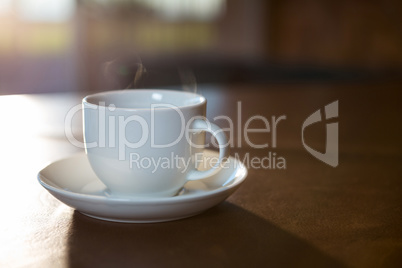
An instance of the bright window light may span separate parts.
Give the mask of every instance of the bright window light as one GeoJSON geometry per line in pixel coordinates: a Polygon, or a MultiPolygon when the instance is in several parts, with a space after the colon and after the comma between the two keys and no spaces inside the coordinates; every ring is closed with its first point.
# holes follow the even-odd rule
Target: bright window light
{"type": "Polygon", "coordinates": [[[224,11],[226,0],[152,0],[142,1],[136,0],[140,3],[146,5],[151,8],[158,12],[162,17],[173,20],[188,19],[205,20],[209,20],[213,19],[217,17],[224,11]]]}
{"type": "Polygon", "coordinates": [[[45,0],[19,0],[17,7],[17,13],[22,20],[32,22],[62,22],[66,21],[70,19],[74,13],[75,7],[75,0],[51,0],[53,1],[45,0]]]}

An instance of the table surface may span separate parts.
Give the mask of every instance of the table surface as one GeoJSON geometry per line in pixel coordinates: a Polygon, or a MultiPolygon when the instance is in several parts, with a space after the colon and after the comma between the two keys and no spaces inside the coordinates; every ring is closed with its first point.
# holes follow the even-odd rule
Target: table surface
{"type": "MultiPolygon", "coordinates": [[[[197,216],[172,222],[145,224],[127,224],[107,222],[90,218],[61,203],[47,192],[37,181],[36,176],[39,170],[53,161],[82,151],[68,142],[64,134],[66,113],[81,101],[82,94],[74,93],[4,96],[0,97],[0,148],[2,192],[0,196],[1,217],[0,230],[0,267],[134,267],[158,267],[162,266],[193,267],[265,266],[282,267],[402,267],[402,173],[401,82],[351,84],[318,83],[253,85],[200,86],[199,90],[208,100],[208,118],[222,127],[228,127],[227,121],[214,118],[219,115],[227,115],[233,119],[232,154],[244,160],[246,156],[261,158],[273,153],[285,160],[286,167],[249,168],[249,174],[242,187],[221,204],[197,216]],[[303,121],[314,112],[335,100],[339,100],[339,116],[330,122],[339,122],[339,166],[332,167],[315,158],[304,148],[301,137],[303,121]],[[268,148],[257,149],[247,143],[243,132],[245,121],[255,115],[263,116],[272,124],[272,117],[287,116],[278,125],[276,131],[276,147],[273,143],[273,133],[248,133],[250,141],[255,144],[268,144],[268,148]]],[[[325,151],[326,121],[305,128],[306,144],[319,151],[325,151]]],[[[73,117],[72,125],[77,139],[81,136],[80,115],[73,117]]],[[[262,120],[254,120],[249,127],[261,128],[262,120]]]]}

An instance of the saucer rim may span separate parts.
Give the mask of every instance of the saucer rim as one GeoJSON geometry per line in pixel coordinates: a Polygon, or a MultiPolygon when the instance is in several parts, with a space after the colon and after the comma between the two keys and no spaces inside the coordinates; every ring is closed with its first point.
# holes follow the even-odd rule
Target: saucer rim
{"type": "MultiPolygon", "coordinates": [[[[248,171],[244,164],[233,156],[229,156],[238,166],[234,169],[233,173],[235,177],[232,183],[226,186],[222,186],[217,189],[188,195],[165,197],[127,197],[105,196],[87,194],[66,190],[49,185],[43,179],[50,180],[42,174],[44,170],[57,163],[63,162],[76,157],[83,157],[86,152],[80,152],[52,162],[40,170],[37,175],[37,179],[40,184],[51,193],[53,192],[74,199],[80,198],[78,199],[89,201],[88,199],[99,202],[100,201],[105,201],[115,203],[125,203],[129,202],[132,204],[141,204],[148,203],[146,204],[157,203],[171,203],[194,200],[194,201],[202,199],[208,196],[213,196],[221,194],[219,193],[224,193],[232,189],[237,189],[244,181],[248,175],[248,171]],[[237,174],[239,170],[242,170],[240,174],[237,174]]],[[[207,152],[217,154],[218,152],[206,149],[207,152]]]]}

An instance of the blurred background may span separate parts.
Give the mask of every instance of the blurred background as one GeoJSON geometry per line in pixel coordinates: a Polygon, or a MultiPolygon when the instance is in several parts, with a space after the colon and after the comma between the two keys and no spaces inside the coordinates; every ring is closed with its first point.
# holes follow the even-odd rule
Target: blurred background
{"type": "Polygon", "coordinates": [[[331,1],[307,0],[303,1],[289,0],[71,0],[48,1],[44,0],[0,0],[0,94],[38,93],[49,92],[82,91],[88,92],[121,88],[137,88],[181,85],[191,87],[196,83],[251,83],[317,81],[364,81],[400,79],[402,66],[402,2],[398,0],[345,0],[331,1]]]}

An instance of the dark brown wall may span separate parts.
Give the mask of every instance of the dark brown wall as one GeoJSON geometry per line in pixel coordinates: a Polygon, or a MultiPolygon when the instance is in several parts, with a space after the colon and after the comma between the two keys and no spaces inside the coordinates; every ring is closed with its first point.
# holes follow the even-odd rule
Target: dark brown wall
{"type": "Polygon", "coordinates": [[[398,0],[371,0],[366,1],[360,0],[345,0],[333,1],[311,0],[300,1],[294,0],[270,0],[269,15],[266,21],[268,27],[266,52],[267,56],[281,62],[303,62],[323,65],[362,66],[371,68],[398,67],[402,66],[402,2],[398,0]]]}

